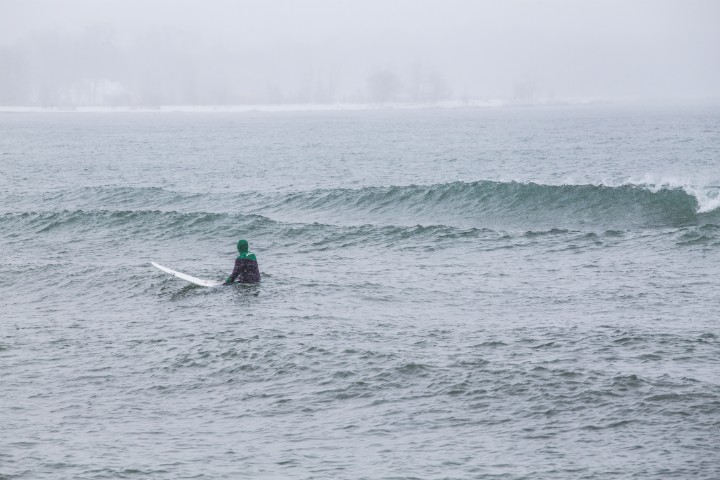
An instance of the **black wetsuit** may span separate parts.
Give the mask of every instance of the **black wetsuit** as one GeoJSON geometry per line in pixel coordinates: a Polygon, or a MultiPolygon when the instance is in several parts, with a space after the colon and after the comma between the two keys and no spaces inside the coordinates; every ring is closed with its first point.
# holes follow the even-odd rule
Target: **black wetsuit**
{"type": "Polygon", "coordinates": [[[232,283],[237,280],[240,283],[256,283],[260,282],[260,274],[257,260],[253,258],[245,258],[237,257],[235,261],[233,272],[227,280],[226,283],[232,283]]]}

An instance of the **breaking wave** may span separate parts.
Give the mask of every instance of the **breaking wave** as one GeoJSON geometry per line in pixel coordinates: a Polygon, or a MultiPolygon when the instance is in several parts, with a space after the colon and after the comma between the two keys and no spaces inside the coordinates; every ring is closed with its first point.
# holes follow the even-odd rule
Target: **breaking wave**
{"type": "Polygon", "coordinates": [[[444,225],[463,228],[513,229],[675,227],[720,222],[720,187],[674,187],[643,184],[629,184],[618,186],[592,185],[546,185],[534,183],[478,181],[470,183],[458,182],[423,186],[419,185],[381,187],[322,189],[302,192],[268,193],[255,192],[234,194],[176,192],[160,188],[98,187],[44,193],[41,198],[8,194],[2,203],[13,213],[51,209],[98,211],[175,211],[181,213],[205,212],[249,215],[255,214],[281,221],[351,225],[367,224],[408,226],[423,225],[444,225]]]}

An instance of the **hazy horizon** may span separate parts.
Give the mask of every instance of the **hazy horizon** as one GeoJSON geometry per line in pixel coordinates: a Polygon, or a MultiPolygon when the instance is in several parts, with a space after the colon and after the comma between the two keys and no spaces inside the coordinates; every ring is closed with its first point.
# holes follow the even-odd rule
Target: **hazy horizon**
{"type": "Polygon", "coordinates": [[[441,101],[473,102],[500,99],[521,103],[586,98],[712,98],[720,95],[720,3],[707,1],[683,2],[529,2],[386,2],[270,1],[260,5],[248,2],[199,1],[32,1],[18,2],[0,0],[0,106],[234,105],[310,103],[318,104],[403,102],[431,104],[441,101]]]}

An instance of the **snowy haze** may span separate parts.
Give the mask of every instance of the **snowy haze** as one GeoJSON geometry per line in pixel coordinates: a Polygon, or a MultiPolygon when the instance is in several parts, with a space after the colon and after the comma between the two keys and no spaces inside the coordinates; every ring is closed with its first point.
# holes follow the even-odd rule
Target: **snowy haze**
{"type": "Polygon", "coordinates": [[[0,105],[50,106],[181,105],[242,105],[298,103],[376,103],[401,102],[424,104],[451,101],[467,103],[497,101],[524,103],[593,99],[666,98],[706,98],[720,96],[720,1],[495,1],[202,1],[122,0],[69,1],[0,0],[0,105]]]}

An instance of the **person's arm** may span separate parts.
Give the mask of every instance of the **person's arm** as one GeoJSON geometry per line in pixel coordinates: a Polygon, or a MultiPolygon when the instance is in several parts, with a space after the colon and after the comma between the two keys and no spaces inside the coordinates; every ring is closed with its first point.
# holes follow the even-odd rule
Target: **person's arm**
{"type": "Polygon", "coordinates": [[[238,257],[235,262],[234,268],[233,271],[226,281],[224,285],[228,285],[233,283],[240,273],[240,260],[238,257]]]}

